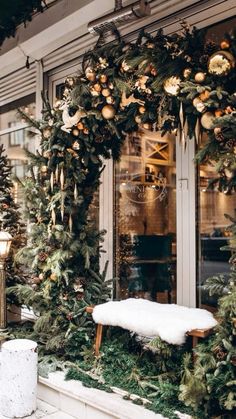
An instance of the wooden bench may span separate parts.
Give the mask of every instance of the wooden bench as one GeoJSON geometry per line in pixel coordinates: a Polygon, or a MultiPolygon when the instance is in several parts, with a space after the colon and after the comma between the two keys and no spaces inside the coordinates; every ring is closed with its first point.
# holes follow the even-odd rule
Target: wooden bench
{"type": "MultiPolygon", "coordinates": [[[[213,330],[213,328],[209,328],[207,329],[195,329],[188,332],[187,331],[187,335],[192,337],[192,348],[194,349],[198,343],[198,339],[201,338],[205,338],[211,334],[213,330]]],[[[103,325],[99,323],[97,325],[95,341],[95,356],[98,356],[102,340],[103,325]]],[[[86,312],[92,314],[93,312],[94,307],[90,306],[89,306],[87,307],[86,308],[86,312]]]]}

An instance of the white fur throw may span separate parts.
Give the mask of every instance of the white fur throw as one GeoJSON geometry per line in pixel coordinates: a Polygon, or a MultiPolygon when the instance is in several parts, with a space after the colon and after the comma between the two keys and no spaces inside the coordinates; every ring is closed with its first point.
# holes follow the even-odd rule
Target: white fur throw
{"type": "Polygon", "coordinates": [[[190,308],[173,304],[162,304],[142,299],[137,299],[131,298],[123,301],[112,301],[95,306],[92,316],[95,322],[104,325],[117,326],[134,332],[140,335],[153,337],[158,336],[163,340],[171,344],[181,345],[185,340],[186,332],[196,329],[203,329],[215,327],[217,322],[211,313],[203,309],[190,308]]]}

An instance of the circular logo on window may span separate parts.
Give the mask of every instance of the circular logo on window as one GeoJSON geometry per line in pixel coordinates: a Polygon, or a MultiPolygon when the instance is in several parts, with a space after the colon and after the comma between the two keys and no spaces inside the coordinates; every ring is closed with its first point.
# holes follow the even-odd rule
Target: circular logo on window
{"type": "Polygon", "coordinates": [[[142,204],[156,200],[163,201],[167,195],[167,188],[166,190],[167,180],[163,173],[158,173],[158,175],[151,173],[136,173],[134,174],[129,174],[129,177],[124,180],[120,185],[120,191],[125,192],[128,199],[132,202],[142,204]]]}

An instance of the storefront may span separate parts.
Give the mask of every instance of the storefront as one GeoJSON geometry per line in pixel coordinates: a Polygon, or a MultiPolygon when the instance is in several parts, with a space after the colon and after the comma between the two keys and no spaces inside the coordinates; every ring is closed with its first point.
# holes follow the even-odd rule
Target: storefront
{"type": "MultiPolygon", "coordinates": [[[[102,266],[109,259],[108,277],[119,277],[114,294],[116,298],[141,297],[161,302],[168,302],[214,309],[216,302],[208,296],[202,287],[207,277],[229,270],[228,260],[230,255],[228,251],[220,251],[221,247],[227,245],[227,237],[225,213],[235,217],[236,200],[235,195],[207,189],[208,182],[214,177],[214,172],[208,164],[197,168],[194,162],[195,151],[202,145],[190,140],[184,148],[174,133],[163,136],[158,132],[146,125],[140,131],[128,136],[123,148],[120,162],[115,164],[110,160],[105,162],[106,166],[102,176],[102,183],[92,209],[100,228],[107,230],[101,261],[102,266]]],[[[65,77],[77,73],[84,52],[95,44],[94,38],[86,33],[84,27],[96,12],[95,5],[98,1],[93,1],[77,10],[71,10],[71,28],[65,27],[63,18],[57,22],[64,36],[64,41],[57,42],[56,32],[58,27],[51,26],[44,30],[44,39],[40,40],[40,34],[31,37],[21,44],[21,48],[25,53],[16,62],[10,57],[11,49],[2,54],[2,68],[1,91],[0,137],[16,175],[20,178],[26,174],[26,159],[23,148],[33,151],[37,149],[38,139],[33,130],[16,115],[15,111],[20,105],[29,116],[40,117],[41,101],[40,90],[48,90],[50,100],[52,104],[63,95],[65,77]],[[76,36],[72,34],[75,16],[79,11],[76,36]],[[37,36],[39,44],[37,50],[28,53],[37,36]],[[15,71],[7,75],[10,59],[14,61],[15,71]],[[49,46],[42,45],[47,32],[49,39],[54,39],[49,46]],[[22,63],[29,54],[31,63],[29,70],[22,63]],[[22,46],[29,48],[26,53],[22,46]]],[[[236,7],[233,1],[210,1],[199,1],[165,2],[165,7],[160,5],[158,1],[150,1],[152,13],[150,17],[122,27],[121,34],[131,40],[136,38],[139,29],[144,26],[147,31],[153,32],[162,27],[167,34],[180,30],[180,19],[186,19],[189,24],[208,28],[208,39],[214,41],[220,41],[225,33],[235,27],[236,21],[235,15],[236,7]]],[[[52,19],[53,8],[57,6],[53,4],[44,15],[36,17],[42,21],[49,11],[52,19]]],[[[104,2],[101,14],[109,9],[108,2],[104,2]]],[[[70,22],[70,13],[67,9],[68,15],[64,19],[70,22]]]]}

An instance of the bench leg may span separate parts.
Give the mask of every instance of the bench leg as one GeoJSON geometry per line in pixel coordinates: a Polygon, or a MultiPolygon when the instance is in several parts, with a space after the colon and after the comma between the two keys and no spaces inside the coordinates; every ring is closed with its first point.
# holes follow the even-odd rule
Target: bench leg
{"type": "Polygon", "coordinates": [[[102,337],[103,326],[102,324],[98,324],[97,327],[96,335],[95,346],[95,356],[98,356],[99,354],[99,350],[101,345],[102,337]]]}
{"type": "Polygon", "coordinates": [[[196,355],[194,351],[194,350],[198,343],[198,338],[197,336],[193,336],[192,338],[192,342],[193,358],[193,363],[195,363],[196,359],[196,355]]]}

